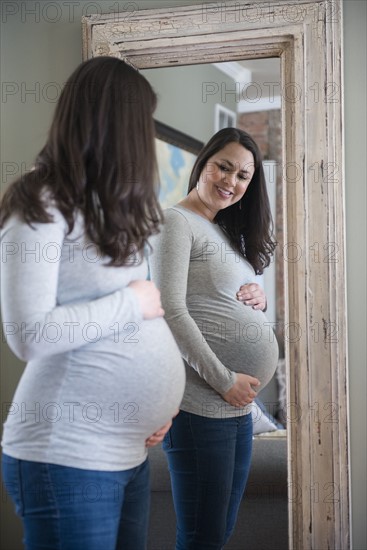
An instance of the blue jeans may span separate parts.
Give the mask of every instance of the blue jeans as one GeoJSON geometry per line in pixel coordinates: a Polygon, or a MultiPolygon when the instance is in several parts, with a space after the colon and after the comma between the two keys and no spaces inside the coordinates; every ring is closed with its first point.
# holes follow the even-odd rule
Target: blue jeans
{"type": "Polygon", "coordinates": [[[150,491],[149,484],[149,466],[147,460],[138,467],[119,472],[94,471],[15,459],[3,454],[3,479],[7,490],[15,504],[17,513],[22,519],[24,527],[24,541],[26,550],[145,550],[147,542],[150,491]]]}
{"type": "Polygon", "coordinates": [[[234,418],[214,419],[180,411],[162,444],[168,459],[177,524],[176,550],[220,550],[227,542],[234,528],[240,504],[248,477],[252,448],[252,414],[234,418]]]}

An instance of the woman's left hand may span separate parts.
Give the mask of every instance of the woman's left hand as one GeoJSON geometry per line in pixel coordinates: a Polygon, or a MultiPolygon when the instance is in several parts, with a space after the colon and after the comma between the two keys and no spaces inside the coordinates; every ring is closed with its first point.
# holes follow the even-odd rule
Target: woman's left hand
{"type": "MultiPolygon", "coordinates": [[[[170,428],[172,424],[172,420],[168,422],[162,427],[148,438],[146,440],[146,447],[152,447],[162,442],[164,438],[164,437],[170,428]]],[[[174,415],[174,417],[178,414],[179,410],[177,410],[177,411],[174,415]]]]}
{"type": "Polygon", "coordinates": [[[266,310],[267,301],[266,296],[264,291],[260,285],[256,283],[250,283],[241,286],[239,290],[236,294],[237,299],[242,302],[246,305],[251,306],[255,310],[259,310],[263,311],[266,310]]]}
{"type": "Polygon", "coordinates": [[[146,440],[146,447],[152,447],[162,442],[164,438],[165,435],[170,428],[172,424],[172,420],[170,420],[170,421],[153,434],[147,439],[146,440]]]}

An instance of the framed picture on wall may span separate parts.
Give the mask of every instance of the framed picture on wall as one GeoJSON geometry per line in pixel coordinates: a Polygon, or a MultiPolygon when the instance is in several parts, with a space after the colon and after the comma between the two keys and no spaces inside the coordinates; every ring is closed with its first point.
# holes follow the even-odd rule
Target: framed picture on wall
{"type": "Polygon", "coordinates": [[[160,122],[155,121],[156,133],[156,148],[160,182],[160,187],[159,200],[162,208],[166,208],[175,204],[181,200],[187,193],[189,179],[191,171],[197,156],[204,144],[188,135],[160,122]]]}

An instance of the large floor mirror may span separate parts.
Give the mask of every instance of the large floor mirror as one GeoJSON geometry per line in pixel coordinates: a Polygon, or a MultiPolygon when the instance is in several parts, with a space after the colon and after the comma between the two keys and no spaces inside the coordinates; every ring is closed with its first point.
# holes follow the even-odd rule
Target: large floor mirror
{"type": "MultiPolygon", "coordinates": [[[[267,295],[267,323],[252,334],[241,333],[249,344],[258,338],[258,330],[265,331],[269,338],[277,338],[280,351],[278,367],[272,380],[256,399],[252,412],[254,428],[253,455],[251,471],[235,531],[225,550],[283,550],[287,548],[288,534],[287,439],[287,416],[292,414],[292,407],[287,406],[284,349],[284,341],[288,334],[284,318],[284,281],[283,256],[288,252],[283,242],[283,191],[281,88],[280,58],[248,60],[140,70],[156,91],[159,101],[155,114],[157,130],[157,155],[160,172],[160,202],[163,208],[174,205],[186,195],[190,171],[196,158],[196,154],[217,130],[227,126],[239,127],[251,134],[260,147],[274,224],[274,233],[277,243],[277,253],[263,275],[257,278],[267,295]],[[246,533],[252,535],[245,545],[246,533]],[[266,522],[266,529],[261,529],[262,520],[266,522]]],[[[156,544],[158,537],[152,524],[148,550],[167,550],[174,547],[174,534],[165,548],[156,544]]],[[[151,452],[152,477],[156,476],[156,453],[151,452]]],[[[159,524],[159,518],[152,509],[152,522],[159,524]]],[[[156,491],[152,497],[153,509],[157,504],[156,491]]]]}
{"type": "MultiPolygon", "coordinates": [[[[116,14],[89,16],[83,19],[83,38],[84,58],[100,55],[111,55],[123,58],[147,74],[156,70],[175,71],[180,67],[200,71],[200,66],[216,69],[222,64],[234,63],[251,73],[256,60],[274,60],[280,71],[278,91],[268,82],[269,95],[279,95],[279,139],[281,155],[279,182],[276,187],[278,200],[275,207],[279,222],[277,239],[281,242],[281,253],[278,258],[277,279],[283,273],[283,304],[277,301],[275,315],[283,315],[278,326],[283,327],[287,410],[288,512],[288,548],[299,550],[329,548],[346,549],[350,547],[350,517],[346,335],[344,228],[343,126],[341,59],[342,13],[340,0],[275,0],[271,2],[222,2],[173,8],[135,11],[123,18],[116,14]]],[[[163,123],[200,141],[207,141],[203,122],[199,131],[176,121],[186,108],[171,95],[161,103],[162,108],[174,107],[169,118],[162,110],[157,113],[163,123]]],[[[216,113],[218,120],[226,120],[235,109],[215,98],[236,97],[223,74],[224,89],[215,85],[216,80],[208,78],[203,89],[206,101],[222,104],[223,110],[216,113]]],[[[237,113],[237,123],[250,124],[251,117],[237,113]]],[[[254,86],[243,94],[251,101],[258,92],[254,86]]],[[[241,94],[244,88],[236,75],[241,94]]],[[[191,90],[187,87],[185,93],[189,99],[191,90]]]]}

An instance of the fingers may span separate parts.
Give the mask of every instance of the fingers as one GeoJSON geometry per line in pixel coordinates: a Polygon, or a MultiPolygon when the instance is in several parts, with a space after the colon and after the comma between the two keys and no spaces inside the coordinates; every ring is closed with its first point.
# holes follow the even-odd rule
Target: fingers
{"type": "Polygon", "coordinates": [[[242,285],[239,290],[236,294],[236,298],[240,301],[244,303],[245,305],[252,306],[255,310],[259,309],[260,310],[264,309],[266,304],[266,297],[264,292],[262,288],[256,283],[252,283],[250,284],[242,285]]]}
{"type": "Polygon", "coordinates": [[[162,435],[164,436],[170,428],[172,425],[172,421],[170,420],[163,426],[152,435],[155,436],[159,437],[162,435]]]}
{"type": "Polygon", "coordinates": [[[245,391],[235,390],[231,391],[230,391],[223,395],[224,400],[228,402],[231,405],[237,408],[241,408],[253,402],[257,395],[257,393],[251,390],[247,392],[245,391]]]}
{"type": "Polygon", "coordinates": [[[255,377],[253,377],[249,375],[247,375],[248,377],[248,382],[253,386],[258,386],[262,383],[255,377]]]}
{"type": "Polygon", "coordinates": [[[239,291],[244,293],[249,292],[255,292],[258,290],[262,291],[262,287],[257,283],[248,283],[241,286],[239,290],[239,291]]]}
{"type": "Polygon", "coordinates": [[[163,441],[164,436],[160,437],[160,438],[153,436],[152,436],[146,440],[145,444],[147,448],[149,448],[155,446],[163,441]]]}
{"type": "Polygon", "coordinates": [[[248,289],[239,290],[236,294],[237,298],[242,301],[253,300],[263,300],[265,299],[265,295],[262,289],[256,288],[252,290],[247,288],[248,289]]]}
{"type": "Polygon", "coordinates": [[[242,390],[245,390],[252,386],[259,386],[261,383],[259,379],[258,378],[248,374],[242,373],[236,373],[237,377],[236,382],[242,390]]]}
{"type": "Polygon", "coordinates": [[[152,447],[162,442],[164,438],[166,432],[157,432],[154,434],[148,438],[147,438],[145,443],[146,445],[146,447],[152,447]]]}
{"type": "Polygon", "coordinates": [[[129,283],[128,287],[132,289],[135,293],[139,302],[143,318],[147,320],[159,317],[163,317],[165,312],[162,307],[160,291],[152,281],[144,280],[134,280],[129,283]]]}
{"type": "Polygon", "coordinates": [[[254,400],[255,399],[248,396],[245,398],[240,399],[236,400],[233,400],[227,401],[228,403],[236,408],[242,408],[250,404],[254,401],[254,400]]]}
{"type": "MultiPolygon", "coordinates": [[[[153,434],[148,438],[145,440],[146,447],[150,447],[154,446],[163,441],[165,435],[168,431],[172,425],[172,420],[170,420],[162,427],[153,434]]],[[[178,414],[179,410],[175,415],[178,414]]]]}

